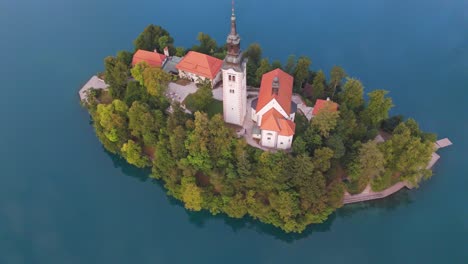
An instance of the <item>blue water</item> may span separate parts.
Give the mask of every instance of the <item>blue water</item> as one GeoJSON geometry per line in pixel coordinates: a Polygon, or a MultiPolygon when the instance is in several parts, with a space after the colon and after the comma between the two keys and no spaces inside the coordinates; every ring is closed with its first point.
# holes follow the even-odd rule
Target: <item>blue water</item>
{"type": "Polygon", "coordinates": [[[0,0],[0,86],[1,92],[0,121],[0,263],[345,263],[468,263],[468,172],[466,164],[468,153],[468,111],[466,107],[468,96],[468,0],[414,0],[319,0],[313,1],[237,0],[238,26],[244,46],[258,41],[269,58],[285,61],[289,54],[306,55],[312,57],[313,69],[329,70],[335,63],[343,66],[349,74],[362,80],[368,91],[379,88],[390,90],[396,106],[393,112],[416,118],[424,129],[451,139],[456,145],[440,152],[442,158],[435,168],[434,177],[415,191],[404,191],[387,200],[343,207],[324,224],[311,227],[302,235],[286,235],[278,230],[251,220],[235,220],[203,213],[189,213],[178,203],[168,198],[160,184],[146,179],[148,172],[135,169],[105,152],[94,135],[87,112],[78,105],[77,90],[93,74],[101,70],[103,58],[122,49],[132,49],[132,41],[148,23],[160,24],[169,30],[180,46],[192,46],[199,31],[207,32],[221,43],[229,31],[230,0],[171,1],[151,0],[0,0]]]}

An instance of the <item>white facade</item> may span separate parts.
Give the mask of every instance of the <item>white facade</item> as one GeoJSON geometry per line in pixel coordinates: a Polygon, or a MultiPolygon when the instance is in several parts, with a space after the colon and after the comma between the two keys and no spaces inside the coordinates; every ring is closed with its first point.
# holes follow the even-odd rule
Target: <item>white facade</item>
{"type": "Polygon", "coordinates": [[[279,135],[276,131],[262,130],[261,133],[261,145],[265,147],[280,149],[290,149],[292,144],[293,138],[293,136],[287,136],[279,135]]]}
{"type": "Polygon", "coordinates": [[[275,131],[262,130],[261,135],[261,145],[265,147],[274,148],[276,148],[277,144],[278,133],[275,131]]]}
{"type": "Polygon", "coordinates": [[[293,137],[294,136],[286,136],[278,135],[277,144],[276,148],[281,149],[287,149],[291,148],[293,137]]]}
{"type": "Polygon", "coordinates": [[[247,110],[246,106],[247,102],[247,96],[246,73],[246,63],[244,60],[242,67],[243,71],[236,71],[232,68],[224,69],[222,70],[223,86],[223,109],[224,121],[227,123],[243,126],[244,120],[247,110]]]}
{"type": "Polygon", "coordinates": [[[210,79],[206,77],[202,76],[189,72],[181,70],[179,70],[179,77],[185,79],[189,79],[198,84],[206,80],[209,80],[211,84],[212,88],[213,87],[221,80],[222,76],[222,72],[220,70],[217,74],[214,79],[210,79]]]}

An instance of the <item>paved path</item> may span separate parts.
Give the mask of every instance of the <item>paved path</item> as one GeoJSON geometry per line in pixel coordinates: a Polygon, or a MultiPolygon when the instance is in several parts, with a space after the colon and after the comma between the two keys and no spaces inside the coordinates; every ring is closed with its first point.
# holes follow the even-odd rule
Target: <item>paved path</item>
{"type": "Polygon", "coordinates": [[[393,194],[397,192],[403,188],[406,187],[406,183],[402,182],[398,182],[398,183],[388,188],[381,192],[373,192],[369,183],[366,188],[361,194],[351,195],[346,192],[344,196],[343,203],[343,204],[347,204],[366,201],[384,198],[393,194]]]}
{"type": "Polygon", "coordinates": [[[96,76],[92,76],[90,79],[79,91],[80,100],[85,102],[86,100],[87,102],[87,91],[93,88],[94,89],[102,89],[104,90],[108,88],[108,86],[103,80],[96,76]]]}
{"type": "Polygon", "coordinates": [[[308,107],[306,104],[299,95],[295,94],[293,94],[292,99],[292,101],[296,103],[298,108],[306,117],[309,121],[312,119],[312,115],[313,109],[312,107],[308,107]]]}
{"type": "Polygon", "coordinates": [[[188,95],[196,92],[198,88],[197,87],[194,83],[188,83],[190,84],[184,86],[172,82],[170,83],[169,84],[168,89],[166,93],[166,96],[171,99],[177,101],[181,103],[185,100],[188,95]]]}

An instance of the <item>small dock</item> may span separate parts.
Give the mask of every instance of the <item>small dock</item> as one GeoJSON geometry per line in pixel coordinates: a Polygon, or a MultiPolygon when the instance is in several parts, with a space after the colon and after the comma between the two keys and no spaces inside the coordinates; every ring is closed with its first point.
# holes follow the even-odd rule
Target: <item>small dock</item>
{"type": "Polygon", "coordinates": [[[443,138],[445,139],[438,140],[435,144],[437,149],[439,149],[447,147],[453,145],[453,143],[447,138],[443,138]]]}
{"type": "Polygon", "coordinates": [[[91,77],[91,78],[79,91],[79,96],[81,101],[86,102],[87,100],[87,91],[91,89],[102,89],[104,90],[108,88],[109,86],[101,79],[95,75],[91,77]]]}

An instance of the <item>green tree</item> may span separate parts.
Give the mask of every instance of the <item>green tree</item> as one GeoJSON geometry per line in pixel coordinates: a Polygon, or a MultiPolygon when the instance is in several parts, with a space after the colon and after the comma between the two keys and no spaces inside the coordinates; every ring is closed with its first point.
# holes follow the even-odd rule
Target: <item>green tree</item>
{"type": "Polygon", "coordinates": [[[285,65],[284,70],[286,72],[292,75],[294,74],[294,70],[296,67],[296,59],[295,55],[289,55],[289,56],[285,65]]]}
{"type": "Polygon", "coordinates": [[[294,140],[292,146],[293,153],[294,153],[297,155],[306,153],[307,149],[307,144],[301,136],[296,136],[294,140]]]}
{"type": "Polygon", "coordinates": [[[256,84],[259,85],[260,85],[262,78],[263,75],[268,72],[271,71],[271,66],[268,59],[267,60],[266,58],[261,60],[260,65],[257,70],[256,73],[256,84]]]}
{"type": "Polygon", "coordinates": [[[244,56],[249,59],[250,63],[251,62],[257,67],[259,66],[262,58],[262,50],[261,46],[257,43],[254,43],[250,45],[249,46],[244,53],[244,56]]]}
{"type": "Polygon", "coordinates": [[[194,177],[183,177],[182,180],[182,198],[184,202],[186,208],[193,211],[200,211],[202,208],[202,192],[200,188],[196,185],[194,177]]]}
{"type": "Polygon", "coordinates": [[[282,69],[282,66],[281,61],[277,60],[276,60],[272,62],[271,67],[273,69],[282,69]]]}
{"type": "Polygon", "coordinates": [[[106,149],[113,153],[119,152],[122,146],[127,140],[129,136],[128,129],[128,125],[127,114],[128,108],[124,102],[118,100],[114,100],[111,104],[107,105],[101,104],[97,105],[96,111],[92,114],[94,122],[94,126],[97,134],[101,142],[102,142],[106,149]]]}
{"type": "Polygon", "coordinates": [[[362,175],[366,177],[372,177],[377,176],[382,173],[385,169],[385,158],[383,154],[378,147],[376,142],[372,140],[367,142],[363,144],[359,150],[359,154],[358,159],[360,170],[362,175]]]}
{"type": "Polygon", "coordinates": [[[348,188],[348,191],[353,194],[362,192],[365,188],[371,179],[377,178],[381,176],[385,169],[385,158],[383,154],[380,150],[376,142],[372,140],[361,145],[355,160],[348,166],[348,173],[350,180],[350,184],[348,188]]]}
{"type": "Polygon", "coordinates": [[[133,78],[140,83],[141,86],[144,86],[144,82],[143,73],[145,70],[145,69],[150,67],[146,61],[142,61],[142,62],[137,63],[130,71],[133,78]]]}
{"type": "Polygon", "coordinates": [[[129,163],[136,166],[137,167],[141,168],[146,167],[151,165],[151,163],[148,158],[142,153],[142,149],[141,146],[136,143],[132,140],[128,140],[128,142],[123,145],[121,150],[122,154],[129,163]]]}
{"type": "Polygon", "coordinates": [[[340,136],[335,134],[329,137],[326,142],[326,146],[333,150],[334,154],[333,158],[338,159],[342,158],[345,154],[346,150],[344,144],[343,145],[343,140],[340,136]]]}
{"type": "Polygon", "coordinates": [[[130,52],[126,51],[122,50],[124,51],[119,51],[117,54],[117,59],[121,61],[128,67],[130,67],[132,62],[133,56],[134,55],[130,52]]]}
{"type": "Polygon", "coordinates": [[[314,103],[317,99],[324,98],[325,92],[325,84],[326,80],[325,75],[322,70],[319,70],[313,80],[312,87],[312,95],[311,99],[314,103]]]}
{"type": "Polygon", "coordinates": [[[161,51],[166,47],[168,47],[168,45],[172,44],[171,41],[170,37],[168,35],[165,35],[161,36],[158,40],[159,47],[161,51]]]}
{"type": "Polygon", "coordinates": [[[147,88],[149,94],[154,95],[152,96],[160,97],[164,96],[164,94],[170,81],[172,80],[172,76],[168,73],[167,73],[160,68],[147,67],[149,68],[145,68],[142,75],[143,77],[144,86],[147,88]]]}
{"type": "Polygon", "coordinates": [[[340,95],[341,104],[346,105],[347,108],[356,112],[357,111],[361,109],[364,105],[364,101],[363,94],[364,89],[362,84],[359,80],[351,78],[347,78],[347,80],[340,95]]]}
{"type": "Polygon", "coordinates": [[[312,127],[316,128],[319,132],[322,137],[328,138],[330,134],[331,131],[336,128],[338,119],[339,117],[339,112],[331,110],[331,106],[327,105],[326,107],[320,110],[316,116],[314,116],[311,123],[312,127]]]}
{"type": "Polygon", "coordinates": [[[217,49],[217,45],[216,41],[207,34],[200,32],[198,35],[197,40],[198,40],[200,44],[198,46],[194,46],[193,49],[194,50],[201,53],[212,55],[217,49]]]}
{"type": "Polygon", "coordinates": [[[114,57],[107,57],[104,62],[105,66],[105,82],[109,85],[109,89],[111,96],[115,99],[123,99],[125,94],[126,87],[129,75],[128,74],[129,70],[127,65],[122,61],[114,57]]]}
{"type": "Polygon", "coordinates": [[[170,35],[168,31],[161,27],[152,24],[147,26],[144,30],[137,38],[134,42],[135,50],[140,49],[150,51],[157,50],[161,52],[165,46],[160,47],[160,38],[166,35],[167,39],[165,41],[166,45],[173,45],[173,39],[170,35]]]}
{"type": "Polygon", "coordinates": [[[186,148],[188,152],[187,160],[189,164],[193,166],[194,168],[203,172],[209,172],[213,166],[208,147],[210,139],[209,125],[209,121],[208,117],[206,113],[197,112],[195,113],[194,130],[189,134],[185,144],[186,148]]]}
{"type": "Polygon", "coordinates": [[[211,85],[209,82],[203,82],[198,89],[194,94],[190,95],[191,99],[190,100],[190,104],[191,105],[187,104],[193,112],[198,111],[206,111],[209,104],[212,102],[213,98],[212,90],[211,85]]]}
{"type": "Polygon", "coordinates": [[[296,66],[294,70],[294,76],[295,86],[297,89],[301,88],[304,82],[308,76],[311,63],[311,60],[307,57],[303,56],[298,59],[296,66]]]}
{"type": "Polygon", "coordinates": [[[225,126],[225,124],[222,115],[218,114],[210,118],[209,124],[210,140],[208,146],[210,156],[213,162],[218,168],[226,168],[229,163],[232,159],[233,150],[232,149],[234,136],[231,129],[225,126]]]}
{"type": "Polygon", "coordinates": [[[340,87],[342,81],[347,75],[343,68],[342,68],[339,66],[333,66],[331,70],[330,77],[329,89],[328,93],[331,98],[333,98],[335,94],[337,87],[340,87]]]}
{"type": "Polygon", "coordinates": [[[325,172],[329,170],[331,167],[331,159],[332,159],[334,155],[333,150],[327,147],[322,147],[324,148],[317,149],[315,150],[313,158],[313,164],[316,169],[321,172],[325,172]]]}
{"type": "Polygon", "coordinates": [[[131,131],[132,136],[142,140],[145,145],[155,146],[157,142],[159,131],[165,124],[163,113],[159,110],[151,111],[148,105],[135,101],[130,108],[128,112],[129,122],[129,128],[131,131]]]}
{"type": "Polygon", "coordinates": [[[176,49],[175,56],[179,57],[183,57],[186,53],[186,49],[183,47],[176,47],[176,49]]]}
{"type": "Polygon", "coordinates": [[[187,151],[185,147],[184,143],[187,138],[187,134],[183,127],[182,126],[178,126],[171,132],[169,137],[170,149],[173,157],[177,160],[184,158],[187,156],[187,151]]]}
{"type": "Polygon", "coordinates": [[[369,98],[369,102],[366,108],[363,112],[363,119],[369,126],[374,127],[378,127],[382,121],[388,119],[390,110],[393,106],[392,99],[384,96],[389,93],[384,90],[375,90],[368,94],[369,98]]]}
{"type": "Polygon", "coordinates": [[[412,121],[401,123],[395,128],[393,135],[390,139],[380,145],[386,161],[387,167],[390,171],[400,174],[401,179],[406,180],[412,184],[417,186],[420,181],[431,176],[431,171],[426,168],[431,158],[431,156],[434,150],[434,142],[428,141],[423,141],[419,135],[420,133],[419,129],[411,131],[416,128],[414,126],[415,121],[413,119],[412,121]]]}

